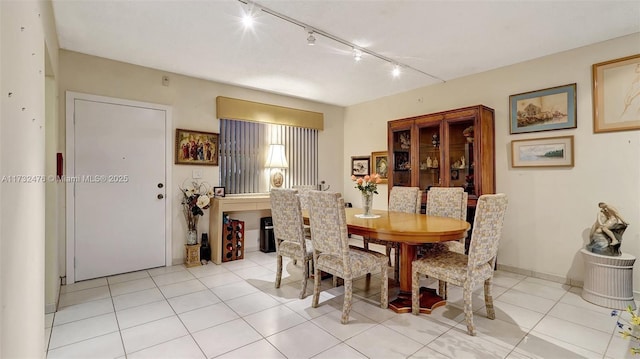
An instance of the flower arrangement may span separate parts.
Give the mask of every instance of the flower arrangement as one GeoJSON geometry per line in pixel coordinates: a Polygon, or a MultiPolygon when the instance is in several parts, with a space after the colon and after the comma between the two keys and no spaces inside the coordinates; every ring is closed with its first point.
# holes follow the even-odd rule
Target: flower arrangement
{"type": "MultiPolygon", "coordinates": [[[[618,316],[617,327],[623,330],[619,332],[625,339],[629,338],[636,342],[640,342],[640,334],[637,333],[640,328],[640,317],[635,313],[630,305],[626,308],[626,312],[630,314],[631,316],[630,320],[623,319],[621,314],[618,310],[614,310],[611,312],[611,316],[618,316]]],[[[629,351],[633,354],[640,354],[640,347],[632,347],[629,351]]]]}
{"type": "Polygon", "coordinates": [[[367,175],[363,177],[357,177],[353,175],[351,177],[352,181],[356,182],[355,188],[359,189],[362,193],[364,195],[378,194],[377,190],[377,186],[382,180],[379,174],[372,174],[371,176],[367,175]]]}
{"type": "Polygon", "coordinates": [[[184,215],[187,223],[187,227],[189,234],[187,240],[187,244],[195,244],[197,241],[197,225],[199,217],[203,215],[205,210],[210,207],[210,198],[214,195],[210,186],[205,183],[199,183],[196,181],[192,181],[186,185],[183,182],[183,186],[180,189],[183,195],[182,202],[184,215]]]}

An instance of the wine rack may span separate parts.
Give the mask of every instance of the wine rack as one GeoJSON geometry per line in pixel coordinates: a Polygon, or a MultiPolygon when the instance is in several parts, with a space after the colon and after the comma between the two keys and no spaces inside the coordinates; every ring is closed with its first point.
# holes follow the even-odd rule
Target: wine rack
{"type": "Polygon", "coordinates": [[[224,223],[222,245],[222,262],[227,262],[244,258],[244,222],[237,220],[229,220],[224,223]]]}

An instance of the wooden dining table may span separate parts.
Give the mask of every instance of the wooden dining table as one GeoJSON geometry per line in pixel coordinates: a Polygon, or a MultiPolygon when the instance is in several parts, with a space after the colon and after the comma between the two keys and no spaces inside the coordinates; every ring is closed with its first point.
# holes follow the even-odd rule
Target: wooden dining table
{"type": "MultiPolygon", "coordinates": [[[[406,313],[411,311],[411,298],[412,276],[411,271],[412,261],[416,259],[418,246],[427,243],[437,243],[461,239],[465,236],[470,227],[468,222],[457,219],[443,217],[429,216],[421,214],[376,210],[371,211],[378,218],[359,218],[364,210],[357,208],[345,208],[347,225],[349,233],[368,238],[396,242],[400,244],[400,290],[397,298],[388,303],[390,308],[399,313],[406,313]]],[[[421,313],[430,313],[432,309],[447,303],[437,295],[434,289],[421,288],[421,313]]]]}

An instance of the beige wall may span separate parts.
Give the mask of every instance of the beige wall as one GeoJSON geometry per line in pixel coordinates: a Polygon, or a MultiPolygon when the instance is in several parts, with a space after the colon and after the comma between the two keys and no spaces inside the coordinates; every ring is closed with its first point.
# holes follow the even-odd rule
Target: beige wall
{"type": "MultiPolygon", "coordinates": [[[[343,157],[343,108],[239,87],[188,77],[87,55],[61,50],[59,56],[60,69],[59,92],[61,98],[59,104],[59,118],[65,119],[64,97],[65,91],[71,91],[167,105],[172,106],[173,132],[178,128],[215,132],[219,132],[219,122],[216,116],[215,100],[217,96],[224,96],[324,113],[325,121],[325,129],[319,134],[320,168],[320,179],[325,181],[338,191],[342,191],[343,179],[340,163],[330,159],[343,157]],[[169,75],[170,86],[162,86],[162,75],[169,75]]],[[[172,187],[168,193],[173,210],[172,219],[172,255],[174,263],[182,262],[184,257],[185,229],[185,222],[180,206],[181,195],[177,187],[186,179],[191,177],[193,169],[198,168],[202,170],[204,180],[215,186],[219,185],[219,167],[206,166],[172,165],[172,187]]],[[[256,213],[233,216],[246,221],[246,229],[250,231],[259,227],[259,216],[264,214],[256,213]]],[[[199,223],[199,233],[208,232],[208,211],[199,223]]]]}
{"type": "MultiPolygon", "coordinates": [[[[640,257],[640,131],[632,131],[594,134],[592,121],[591,64],[630,55],[640,53],[640,32],[632,35],[464,78],[349,107],[345,111],[345,135],[365,131],[358,142],[349,141],[350,136],[345,136],[343,169],[347,171],[350,165],[349,157],[386,149],[386,122],[390,120],[473,105],[482,104],[495,109],[496,163],[496,175],[497,191],[509,195],[509,207],[498,257],[499,264],[547,275],[551,278],[568,278],[579,282],[583,280],[583,262],[579,252],[588,241],[588,233],[598,211],[597,203],[603,201],[615,206],[631,224],[624,235],[622,250],[640,257]],[[509,96],[515,94],[577,82],[577,129],[509,135],[509,96]],[[515,140],[572,134],[575,141],[575,168],[564,168],[515,169],[510,166],[510,141],[515,140]]],[[[346,199],[359,204],[358,192],[345,177],[344,182],[346,199]]],[[[382,192],[374,201],[374,207],[385,206],[385,187],[382,192]]],[[[637,293],[640,288],[640,276],[636,265],[634,284],[637,293]]]]}

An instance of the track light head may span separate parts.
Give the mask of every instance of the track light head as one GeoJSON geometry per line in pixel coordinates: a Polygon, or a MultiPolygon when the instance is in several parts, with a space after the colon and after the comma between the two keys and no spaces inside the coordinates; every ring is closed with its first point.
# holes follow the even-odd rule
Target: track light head
{"type": "Polygon", "coordinates": [[[362,59],[362,51],[359,49],[354,47],[353,49],[353,53],[354,59],[357,63],[358,62],[362,59]]]}
{"type": "Polygon", "coordinates": [[[314,35],[314,31],[312,30],[307,30],[308,33],[307,42],[308,45],[311,46],[315,45],[315,43],[316,39],[314,35]]]}
{"type": "Polygon", "coordinates": [[[394,64],[393,67],[392,72],[392,76],[395,78],[399,77],[401,72],[400,66],[398,64],[394,64]]]}

